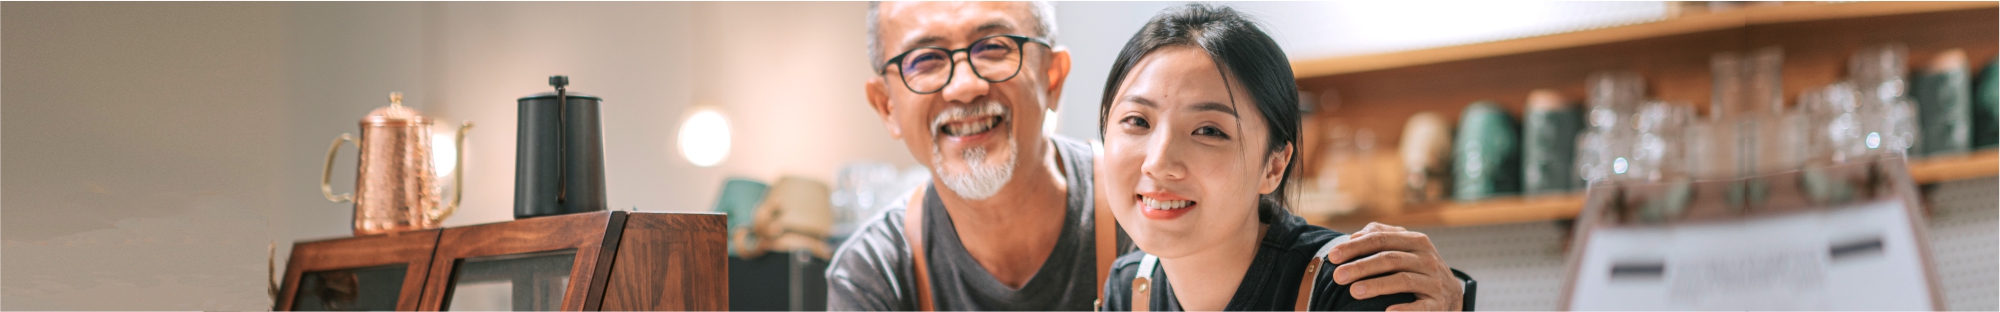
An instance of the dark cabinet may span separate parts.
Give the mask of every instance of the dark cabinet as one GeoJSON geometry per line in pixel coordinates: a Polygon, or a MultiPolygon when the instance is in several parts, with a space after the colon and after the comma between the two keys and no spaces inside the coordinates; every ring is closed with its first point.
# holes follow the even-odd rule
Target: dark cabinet
{"type": "Polygon", "coordinates": [[[827,311],[828,291],[825,275],[830,262],[815,257],[809,252],[801,250],[792,252],[771,252],[755,258],[746,259],[733,256],[729,258],[730,292],[737,295],[729,298],[729,309],[742,311],[827,311]]]}
{"type": "Polygon", "coordinates": [[[648,213],[607,211],[601,212],[541,217],[490,224],[296,243],[275,310],[727,310],[728,288],[725,215],[710,213],[648,213]]]}

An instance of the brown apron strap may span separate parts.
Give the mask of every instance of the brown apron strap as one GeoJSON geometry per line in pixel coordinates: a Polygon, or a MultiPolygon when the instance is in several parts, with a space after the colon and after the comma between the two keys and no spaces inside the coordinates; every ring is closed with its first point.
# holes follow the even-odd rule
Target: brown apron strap
{"type": "Polygon", "coordinates": [[[910,246],[913,265],[916,295],[918,304],[918,311],[936,311],[935,307],[930,294],[931,290],[926,255],[923,240],[923,229],[924,197],[928,188],[918,190],[909,201],[905,212],[905,234],[910,246]]]}
{"type": "Polygon", "coordinates": [[[1152,282],[1152,273],[1159,258],[1149,254],[1145,254],[1142,259],[1139,267],[1132,282],[1130,301],[1131,311],[1151,311],[1150,306],[1150,297],[1152,282]]]}
{"type": "Polygon", "coordinates": [[[1307,266],[1299,286],[1298,297],[1295,301],[1295,311],[1309,311],[1311,300],[1314,294],[1314,287],[1321,269],[1332,270],[1326,259],[1333,247],[1349,240],[1350,236],[1342,235],[1323,244],[1321,248],[1316,251],[1311,261],[1307,266]]]}
{"type": "Polygon", "coordinates": [[[1325,257],[1314,257],[1311,263],[1308,264],[1303,277],[1300,283],[1294,311],[1309,311],[1309,305],[1311,298],[1318,271],[1325,261],[1325,257]]]}
{"type": "MultiPolygon", "coordinates": [[[[1092,192],[1094,201],[1093,210],[1093,223],[1095,237],[1096,265],[1096,293],[1099,297],[1097,304],[1100,309],[1102,302],[1103,287],[1107,282],[1114,262],[1117,256],[1116,221],[1109,207],[1105,196],[1101,188],[1093,188],[1092,192]]],[[[1090,142],[1093,153],[1093,161],[1101,161],[1102,155],[1101,143],[1094,140],[1090,142]]]]}
{"type": "Polygon", "coordinates": [[[1102,298],[1104,281],[1108,281],[1109,274],[1112,270],[1112,265],[1116,258],[1116,247],[1115,221],[1111,214],[1110,209],[1105,206],[1101,196],[1099,197],[1094,218],[1096,259],[1096,279],[1100,283],[1095,283],[1097,294],[1102,298]]]}

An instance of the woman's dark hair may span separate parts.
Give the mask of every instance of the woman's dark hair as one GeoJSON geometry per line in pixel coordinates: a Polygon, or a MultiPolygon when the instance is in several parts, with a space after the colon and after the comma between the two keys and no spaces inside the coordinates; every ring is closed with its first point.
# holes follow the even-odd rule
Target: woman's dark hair
{"type": "MultiPolygon", "coordinates": [[[[1265,120],[1269,134],[1266,155],[1284,150],[1287,144],[1296,144],[1300,130],[1300,116],[1297,87],[1289,61],[1276,43],[1245,15],[1229,7],[1191,3],[1184,6],[1168,8],[1154,17],[1130,39],[1116,58],[1106,84],[1100,110],[1100,141],[1106,128],[1110,109],[1122,82],[1145,55],[1164,47],[1185,46],[1196,47],[1206,52],[1216,64],[1226,82],[1232,78],[1243,87],[1265,120]]],[[[1299,150],[1294,146],[1277,191],[1259,198],[1259,219],[1267,223],[1287,212],[1289,184],[1299,158],[1299,150]]],[[[1239,91],[1229,86],[1231,95],[1239,91]]]]}

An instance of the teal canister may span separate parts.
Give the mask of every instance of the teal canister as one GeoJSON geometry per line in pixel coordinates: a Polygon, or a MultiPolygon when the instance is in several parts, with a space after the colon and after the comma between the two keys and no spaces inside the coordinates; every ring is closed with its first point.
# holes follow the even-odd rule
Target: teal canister
{"type": "Polygon", "coordinates": [[[1918,155],[1938,155],[1962,153],[1970,150],[1971,136],[1971,98],[1966,56],[1963,50],[1954,49],[1939,53],[1926,69],[1915,75],[1910,86],[1912,96],[1917,103],[1919,136],[1918,155]]]}
{"type": "Polygon", "coordinates": [[[716,201],[713,211],[726,213],[728,227],[732,229],[747,226],[751,223],[756,209],[761,203],[769,189],[768,185],[762,182],[738,177],[733,177],[725,180],[724,185],[716,201]]]}
{"type": "MultiPolygon", "coordinates": [[[[713,211],[726,213],[727,217],[727,225],[732,235],[739,229],[748,228],[752,223],[756,210],[762,203],[770,187],[765,183],[744,178],[733,177],[726,179],[714,206],[713,211]]],[[[732,246],[728,250],[733,256],[738,249],[732,246]]],[[[731,240],[732,245],[737,242],[731,240]]]]}
{"type": "Polygon", "coordinates": [[[1579,106],[1566,100],[1554,90],[1543,89],[1530,92],[1526,112],[1523,117],[1522,152],[1522,165],[1523,193],[1528,195],[1554,193],[1565,193],[1581,188],[1583,181],[1573,170],[1577,139],[1583,128],[1583,113],[1579,106]]]}
{"type": "Polygon", "coordinates": [[[1471,201],[1520,192],[1521,154],[1518,133],[1508,113],[1492,101],[1479,101],[1465,108],[1460,119],[1460,124],[1454,137],[1452,164],[1453,180],[1453,199],[1461,201],[1471,201]]]}
{"type": "Polygon", "coordinates": [[[1993,61],[1988,62],[1978,79],[1974,89],[1974,101],[1972,118],[1973,128],[1973,148],[1990,148],[2000,144],[2000,125],[1996,125],[2000,120],[2000,57],[1996,57],[1993,61]]]}

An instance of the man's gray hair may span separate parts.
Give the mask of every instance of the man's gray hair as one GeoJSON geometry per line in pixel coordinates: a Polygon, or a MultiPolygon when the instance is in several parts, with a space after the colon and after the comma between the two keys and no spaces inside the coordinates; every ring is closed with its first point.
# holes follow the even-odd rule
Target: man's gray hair
{"type": "MultiPolygon", "coordinates": [[[[870,1],[868,6],[866,19],[867,27],[867,46],[869,58],[868,62],[871,66],[871,70],[882,70],[884,54],[879,32],[879,11],[880,1],[870,1]]],[[[1047,1],[1028,1],[1031,17],[1035,19],[1036,29],[1032,29],[1034,35],[1045,39],[1052,44],[1057,42],[1057,28],[1055,22],[1055,11],[1051,2],[1047,1]]]]}

